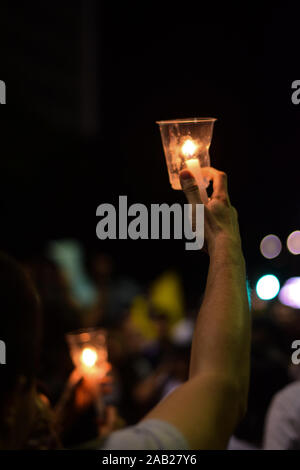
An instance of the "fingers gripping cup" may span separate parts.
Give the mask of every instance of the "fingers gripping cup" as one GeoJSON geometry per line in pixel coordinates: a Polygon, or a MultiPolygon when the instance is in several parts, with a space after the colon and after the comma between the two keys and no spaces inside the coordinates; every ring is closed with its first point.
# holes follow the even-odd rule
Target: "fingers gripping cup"
{"type": "Polygon", "coordinates": [[[189,118],[164,121],[156,121],[160,128],[161,137],[168,169],[169,177],[172,188],[177,190],[181,189],[179,174],[181,170],[186,169],[190,170],[194,177],[199,188],[202,201],[207,203],[207,196],[205,188],[210,184],[201,174],[201,167],[210,166],[210,162],[209,149],[211,142],[215,118],[189,118]]]}

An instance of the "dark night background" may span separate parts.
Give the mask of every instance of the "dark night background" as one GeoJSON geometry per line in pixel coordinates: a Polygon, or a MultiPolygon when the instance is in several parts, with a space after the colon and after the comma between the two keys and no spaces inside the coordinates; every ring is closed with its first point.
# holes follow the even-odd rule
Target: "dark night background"
{"type": "Polygon", "coordinates": [[[298,78],[299,8],[265,2],[257,6],[195,2],[100,2],[89,0],[85,2],[27,2],[20,7],[12,1],[9,8],[1,7],[0,29],[1,33],[0,78],[7,84],[7,105],[1,107],[1,154],[0,163],[1,247],[20,257],[27,257],[41,249],[46,240],[61,237],[81,238],[87,251],[102,250],[112,252],[119,270],[147,280],[168,266],[178,267],[186,280],[197,282],[198,271],[207,264],[204,255],[184,251],[183,242],[153,241],[99,241],[96,237],[96,207],[103,202],[117,203],[119,195],[128,195],[129,203],[173,202],[184,201],[182,194],[171,189],[169,182],[156,120],[195,116],[217,116],[210,154],[212,165],[228,173],[231,200],[239,212],[243,242],[250,278],[253,282],[262,273],[273,271],[282,279],[297,272],[297,258],[284,251],[276,261],[265,261],[259,251],[259,241],[268,233],[278,233],[284,244],[288,233],[299,228],[299,137],[300,108],[291,103],[291,83],[298,78]]]}

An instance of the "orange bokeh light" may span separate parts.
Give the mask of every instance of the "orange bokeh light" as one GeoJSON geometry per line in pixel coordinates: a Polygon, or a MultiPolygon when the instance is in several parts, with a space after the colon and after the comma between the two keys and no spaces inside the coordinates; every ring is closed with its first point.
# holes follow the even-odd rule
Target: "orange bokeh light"
{"type": "Polygon", "coordinates": [[[81,360],[82,364],[89,368],[94,366],[96,364],[98,357],[98,355],[95,349],[93,348],[88,347],[84,348],[81,354],[81,360]]]}

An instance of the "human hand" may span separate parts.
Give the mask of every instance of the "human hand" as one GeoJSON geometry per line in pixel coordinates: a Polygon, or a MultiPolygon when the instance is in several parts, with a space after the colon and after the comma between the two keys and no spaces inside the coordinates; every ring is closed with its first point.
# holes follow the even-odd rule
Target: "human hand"
{"type": "MultiPolygon", "coordinates": [[[[226,174],[211,167],[205,167],[201,169],[203,177],[213,182],[213,192],[208,202],[204,207],[205,220],[204,227],[205,241],[208,252],[210,256],[214,254],[217,247],[221,246],[229,246],[235,249],[241,250],[241,243],[238,223],[237,210],[231,205],[228,193],[227,184],[227,178],[226,174]]],[[[180,177],[181,185],[189,203],[193,205],[202,203],[198,187],[192,173],[185,169],[180,172],[180,177]]],[[[192,215],[192,227],[195,231],[195,210],[193,206],[192,215]]]]}
{"type": "MultiPolygon", "coordinates": [[[[111,393],[112,387],[113,377],[109,374],[104,377],[101,374],[100,378],[97,374],[91,375],[83,375],[81,370],[75,368],[70,375],[66,384],[63,392],[54,410],[57,422],[59,427],[66,426],[68,422],[72,421],[77,417],[84,413],[87,408],[93,404],[97,403],[99,398],[111,393]]],[[[108,373],[110,371],[111,367],[108,362],[106,365],[108,373]]]]}
{"type": "MultiPolygon", "coordinates": [[[[69,378],[69,383],[73,388],[73,404],[78,413],[83,411],[88,408],[91,404],[96,402],[99,396],[103,396],[111,393],[112,385],[112,380],[113,380],[111,375],[100,376],[96,373],[92,374],[84,374],[79,370],[75,368],[69,378]]],[[[107,368],[106,373],[110,371],[111,367],[109,363],[103,366],[107,368]]]]}

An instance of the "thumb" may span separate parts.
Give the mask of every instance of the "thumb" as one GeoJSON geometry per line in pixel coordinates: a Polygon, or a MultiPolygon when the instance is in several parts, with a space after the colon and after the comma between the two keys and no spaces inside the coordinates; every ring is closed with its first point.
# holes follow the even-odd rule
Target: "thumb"
{"type": "Polygon", "coordinates": [[[180,172],[179,177],[180,175],[180,181],[182,189],[187,199],[188,203],[192,206],[191,219],[192,230],[195,231],[196,229],[196,205],[202,203],[200,195],[199,189],[193,176],[190,171],[184,169],[180,172]]]}
{"type": "Polygon", "coordinates": [[[189,170],[184,169],[179,173],[180,179],[181,187],[188,201],[188,203],[193,204],[200,204],[202,203],[199,191],[199,189],[194,178],[192,174],[189,170]]]}

